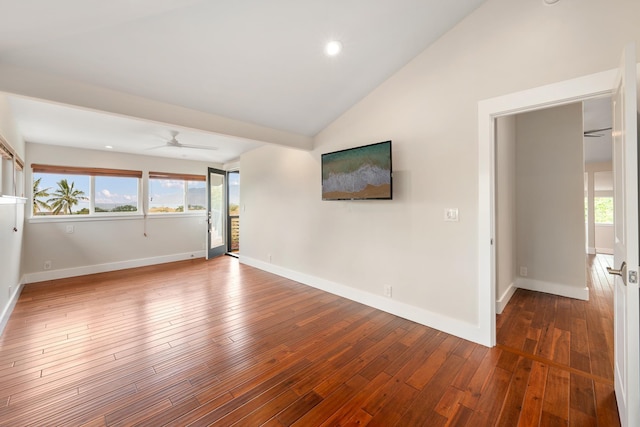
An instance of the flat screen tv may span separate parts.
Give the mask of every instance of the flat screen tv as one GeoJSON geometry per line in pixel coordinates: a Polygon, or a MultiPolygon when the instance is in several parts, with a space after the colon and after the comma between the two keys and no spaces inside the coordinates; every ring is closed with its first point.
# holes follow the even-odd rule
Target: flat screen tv
{"type": "Polygon", "coordinates": [[[322,200],[368,200],[372,199],[385,200],[392,200],[392,141],[386,141],[378,143],[322,154],[321,158],[322,178],[322,200]]]}

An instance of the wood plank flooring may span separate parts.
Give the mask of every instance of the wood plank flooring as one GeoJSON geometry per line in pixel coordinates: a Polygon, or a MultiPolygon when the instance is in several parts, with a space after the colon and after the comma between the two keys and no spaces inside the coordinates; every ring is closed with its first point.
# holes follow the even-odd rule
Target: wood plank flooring
{"type": "Polygon", "coordinates": [[[26,285],[0,341],[0,426],[46,425],[121,426],[127,425],[314,426],[529,426],[614,426],[619,424],[611,383],[611,291],[598,256],[590,265],[592,302],[586,303],[520,291],[498,319],[500,346],[490,349],[238,263],[238,259],[224,257],[208,262],[198,260],[26,285]]]}
{"type": "Polygon", "coordinates": [[[613,391],[613,280],[606,270],[606,266],[612,266],[612,255],[587,256],[587,278],[591,301],[583,301],[519,289],[514,295],[502,314],[497,317],[497,348],[530,360],[548,365],[546,397],[543,401],[542,420],[548,420],[540,425],[559,425],[618,426],[619,422],[613,391]],[[554,402],[546,403],[549,396],[554,402]]]}

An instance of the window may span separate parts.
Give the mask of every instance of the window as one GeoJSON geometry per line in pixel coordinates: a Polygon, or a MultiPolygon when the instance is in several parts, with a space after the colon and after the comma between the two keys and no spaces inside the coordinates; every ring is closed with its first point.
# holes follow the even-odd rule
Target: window
{"type": "Polygon", "coordinates": [[[610,197],[594,197],[594,208],[595,224],[613,224],[614,206],[613,201],[613,197],[609,196],[610,197]]]}
{"type": "Polygon", "coordinates": [[[33,194],[34,199],[33,208],[33,214],[38,216],[51,215],[71,215],[78,214],[80,215],[89,214],[90,210],[90,176],[76,175],[41,173],[33,173],[33,194]]]}
{"type": "Polygon", "coordinates": [[[13,161],[13,157],[10,151],[3,146],[0,140],[0,195],[13,195],[11,180],[12,182],[13,169],[12,165],[13,161]]]}
{"type": "Polygon", "coordinates": [[[206,210],[206,177],[202,175],[181,174],[157,172],[149,172],[149,214],[175,213],[192,212],[201,212],[206,210]]]}
{"type": "Polygon", "coordinates": [[[33,216],[70,215],[98,215],[139,212],[139,200],[138,196],[142,171],[110,169],[67,167],[33,164],[33,216]]]}
{"type": "Polygon", "coordinates": [[[138,212],[138,179],[129,177],[95,176],[95,212],[138,212]]]}
{"type": "Polygon", "coordinates": [[[207,202],[206,197],[206,181],[204,180],[202,181],[186,181],[187,189],[187,201],[188,211],[205,211],[207,202]]]}

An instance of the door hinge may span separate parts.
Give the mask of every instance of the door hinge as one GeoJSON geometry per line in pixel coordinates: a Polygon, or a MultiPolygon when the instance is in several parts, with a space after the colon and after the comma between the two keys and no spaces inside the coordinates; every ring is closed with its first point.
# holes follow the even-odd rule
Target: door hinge
{"type": "Polygon", "coordinates": [[[630,270],[628,273],[628,282],[633,284],[637,284],[638,282],[638,272],[633,270],[630,270]]]}

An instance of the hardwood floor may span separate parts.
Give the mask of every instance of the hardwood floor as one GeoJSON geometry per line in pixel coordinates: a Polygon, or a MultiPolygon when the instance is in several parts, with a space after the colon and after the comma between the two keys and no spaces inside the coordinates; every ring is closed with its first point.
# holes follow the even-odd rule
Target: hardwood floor
{"type": "Polygon", "coordinates": [[[593,263],[592,302],[584,303],[519,291],[498,321],[501,345],[490,349],[238,263],[234,258],[224,257],[208,262],[198,260],[26,285],[0,341],[0,424],[4,426],[43,425],[125,425],[358,426],[491,426],[618,425],[611,381],[610,292],[600,271],[600,256],[593,263]]]}
{"type": "Polygon", "coordinates": [[[590,294],[589,302],[518,289],[501,315],[497,316],[497,347],[530,360],[543,363],[547,366],[546,394],[552,393],[554,400],[568,402],[568,408],[563,404],[549,404],[554,411],[542,409],[543,420],[552,416],[559,417],[565,425],[568,420],[571,425],[602,426],[617,426],[619,422],[613,391],[613,280],[606,270],[606,266],[612,266],[613,256],[601,254],[587,257],[587,277],[590,294]]]}

